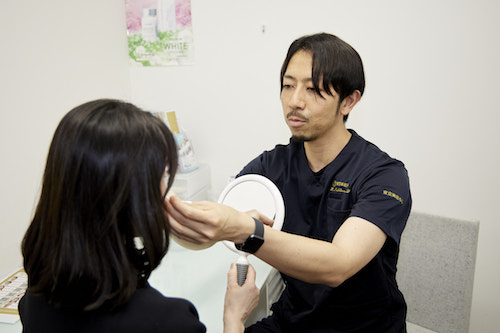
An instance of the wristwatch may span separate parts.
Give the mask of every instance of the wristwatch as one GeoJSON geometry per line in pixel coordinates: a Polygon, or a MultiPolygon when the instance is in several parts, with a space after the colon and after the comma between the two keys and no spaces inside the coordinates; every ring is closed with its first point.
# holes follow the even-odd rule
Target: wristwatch
{"type": "Polygon", "coordinates": [[[236,244],[234,245],[238,250],[253,254],[261,247],[264,242],[264,227],[263,222],[255,218],[253,218],[255,222],[255,229],[254,233],[250,235],[244,243],[236,244]]]}

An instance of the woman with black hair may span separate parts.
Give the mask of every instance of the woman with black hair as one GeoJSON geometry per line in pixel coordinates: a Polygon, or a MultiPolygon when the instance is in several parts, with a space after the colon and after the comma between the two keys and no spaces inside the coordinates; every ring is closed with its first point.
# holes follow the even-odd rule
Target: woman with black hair
{"type": "MultiPolygon", "coordinates": [[[[28,275],[28,289],[18,305],[24,332],[205,332],[206,328],[199,320],[195,307],[188,300],[165,297],[147,283],[150,273],[159,265],[169,246],[169,223],[164,201],[177,169],[177,157],[175,141],[167,126],[159,119],[129,103],[115,100],[101,99],[82,104],[65,115],[56,130],[49,150],[40,198],[32,221],[25,235],[22,245],[25,269],[28,275]]],[[[259,294],[253,279],[239,290],[234,287],[235,281],[229,280],[226,301],[233,308],[223,317],[229,327],[240,327],[245,313],[249,313],[259,294]]],[[[232,266],[229,277],[235,279],[235,270],[232,266]]]]}

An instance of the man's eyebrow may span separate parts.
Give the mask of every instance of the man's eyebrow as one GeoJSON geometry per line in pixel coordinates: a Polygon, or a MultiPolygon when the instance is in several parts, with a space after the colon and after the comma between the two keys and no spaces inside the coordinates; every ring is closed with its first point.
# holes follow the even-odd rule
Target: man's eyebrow
{"type": "MultiPolygon", "coordinates": [[[[282,77],[285,79],[289,79],[297,81],[297,79],[293,76],[289,74],[286,74],[282,77]]],[[[311,78],[307,78],[300,81],[307,82],[312,82],[312,76],[311,78]]]]}

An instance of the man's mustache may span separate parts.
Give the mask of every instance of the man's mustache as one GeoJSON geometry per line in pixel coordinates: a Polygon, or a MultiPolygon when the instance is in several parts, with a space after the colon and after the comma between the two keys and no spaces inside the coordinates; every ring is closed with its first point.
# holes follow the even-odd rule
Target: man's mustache
{"type": "Polygon", "coordinates": [[[299,119],[303,121],[308,121],[308,119],[306,118],[301,114],[297,111],[295,110],[293,110],[288,113],[287,114],[287,119],[294,117],[299,119]]]}

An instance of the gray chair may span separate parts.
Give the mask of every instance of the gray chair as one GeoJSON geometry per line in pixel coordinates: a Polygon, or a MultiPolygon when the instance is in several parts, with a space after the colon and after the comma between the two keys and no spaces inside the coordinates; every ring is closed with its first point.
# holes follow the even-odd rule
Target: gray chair
{"type": "Polygon", "coordinates": [[[454,219],[415,212],[412,212],[402,236],[396,277],[399,286],[405,297],[408,307],[407,321],[409,333],[419,332],[460,333],[469,331],[470,315],[479,226],[479,222],[454,219]]]}
{"type": "MultiPolygon", "coordinates": [[[[478,236],[479,222],[467,221],[412,212],[402,236],[396,277],[399,286],[404,295],[408,306],[407,323],[407,333],[457,333],[468,332],[469,326],[472,292],[478,236]]],[[[259,305],[244,324],[248,326],[261,319],[271,314],[270,307],[279,297],[284,286],[277,270],[273,269],[270,273],[261,289],[259,305]]]]}

